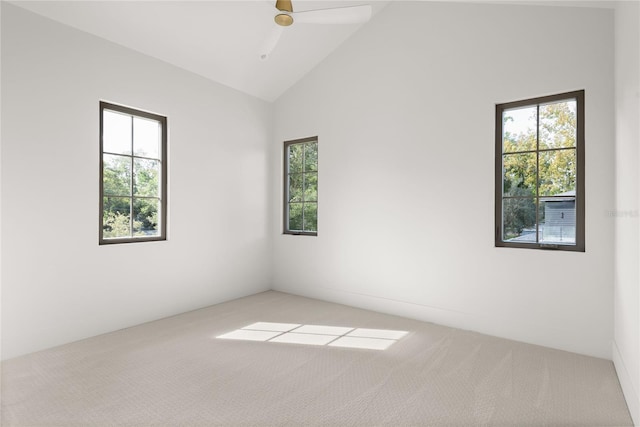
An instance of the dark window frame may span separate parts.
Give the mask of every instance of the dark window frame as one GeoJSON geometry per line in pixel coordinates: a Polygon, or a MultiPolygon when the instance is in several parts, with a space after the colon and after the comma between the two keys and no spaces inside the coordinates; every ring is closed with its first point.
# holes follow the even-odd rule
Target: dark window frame
{"type": "MultiPolygon", "coordinates": [[[[548,249],[578,252],[585,252],[585,131],[585,90],[579,90],[554,95],[532,98],[508,103],[496,104],[495,123],[495,247],[527,248],[532,249],[548,249]],[[572,99],[576,99],[576,203],[576,235],[575,244],[552,244],[536,242],[514,242],[504,241],[502,227],[503,211],[503,111],[511,109],[525,107],[532,107],[572,99]]],[[[531,151],[537,153],[553,150],[540,149],[539,134],[536,138],[536,149],[531,151]]],[[[536,218],[540,215],[539,209],[540,199],[544,197],[536,194],[535,198],[536,208],[536,218]]],[[[540,220],[536,219],[536,229],[539,225],[540,220]]],[[[539,235],[536,231],[536,241],[539,235]]],[[[540,119],[538,114],[538,127],[540,119]]],[[[536,175],[540,171],[536,170],[536,175]]]]}
{"type": "MultiPolygon", "coordinates": [[[[168,169],[167,146],[167,117],[160,115],[108,102],[99,101],[99,143],[100,147],[99,154],[99,245],[108,245],[112,244],[163,241],[167,240],[167,195],[168,169]],[[103,232],[104,194],[104,166],[103,162],[104,148],[103,140],[104,130],[104,110],[114,111],[134,116],[158,121],[161,125],[161,158],[159,159],[161,164],[160,171],[161,176],[160,181],[161,189],[160,194],[159,231],[159,235],[153,236],[148,236],[113,238],[105,238],[103,232]]],[[[131,155],[122,155],[132,158],[132,161],[137,158],[143,158],[145,157],[135,156],[132,150],[131,155]]],[[[133,210],[133,203],[134,195],[130,194],[131,201],[130,205],[133,210]]],[[[130,211],[130,219],[132,225],[133,223],[133,218],[130,211]]]]}
{"type": "MultiPolygon", "coordinates": [[[[283,181],[283,234],[290,235],[317,236],[318,231],[292,230],[289,227],[289,166],[289,158],[288,154],[290,145],[303,144],[313,142],[318,143],[318,136],[303,138],[284,142],[283,181]]],[[[316,201],[312,202],[316,204],[316,216],[317,212],[318,201],[316,197],[316,201]]],[[[315,174],[318,175],[318,168],[316,168],[315,174]]],[[[305,174],[309,172],[301,172],[305,174]]],[[[317,227],[317,221],[316,223],[316,229],[317,227]]]]}

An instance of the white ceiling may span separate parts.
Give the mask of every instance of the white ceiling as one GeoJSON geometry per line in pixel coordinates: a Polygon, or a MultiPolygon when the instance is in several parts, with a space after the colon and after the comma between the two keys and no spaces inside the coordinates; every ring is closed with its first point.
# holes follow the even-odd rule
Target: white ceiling
{"type": "MultiPolygon", "coordinates": [[[[258,0],[250,1],[126,1],[109,0],[96,1],[12,1],[15,5],[183,68],[225,85],[268,101],[274,100],[312,69],[352,34],[364,24],[329,25],[295,24],[285,30],[275,50],[267,61],[260,60],[259,55],[265,39],[272,33],[275,1],[258,0]]],[[[300,11],[367,4],[372,4],[374,15],[390,1],[368,0],[323,0],[319,1],[293,0],[294,11],[300,11]]]]}
{"type": "MultiPolygon", "coordinates": [[[[295,24],[287,28],[268,61],[262,61],[259,57],[262,45],[273,29],[274,0],[232,1],[203,0],[197,1],[161,1],[153,0],[131,1],[112,0],[92,1],[59,1],[55,0],[33,1],[16,0],[11,3],[31,11],[167,62],[238,90],[268,101],[273,101],[311,70],[350,36],[365,24],[329,25],[295,24]]],[[[300,11],[367,4],[372,4],[374,15],[393,0],[293,0],[294,11],[300,11]]],[[[457,0],[471,2],[603,7],[613,7],[613,1],[573,1],[457,0]]]]}

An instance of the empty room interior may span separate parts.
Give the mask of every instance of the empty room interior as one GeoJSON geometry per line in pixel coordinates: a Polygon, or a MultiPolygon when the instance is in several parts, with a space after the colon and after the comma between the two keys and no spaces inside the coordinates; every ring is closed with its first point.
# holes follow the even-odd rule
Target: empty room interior
{"type": "Polygon", "coordinates": [[[281,1],[53,1],[0,1],[1,29],[1,206],[1,426],[482,426],[640,426],[640,1],[405,1],[399,0],[281,1]]]}

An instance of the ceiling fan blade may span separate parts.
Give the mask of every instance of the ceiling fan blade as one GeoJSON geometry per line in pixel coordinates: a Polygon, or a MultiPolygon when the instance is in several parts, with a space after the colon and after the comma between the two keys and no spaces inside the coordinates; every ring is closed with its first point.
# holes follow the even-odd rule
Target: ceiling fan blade
{"type": "Polygon", "coordinates": [[[276,46],[283,32],[284,27],[277,25],[274,22],[273,28],[270,35],[266,38],[263,44],[262,48],[260,52],[260,60],[267,60],[272,52],[276,46]]]}
{"type": "Polygon", "coordinates": [[[360,6],[354,6],[338,8],[324,9],[299,12],[295,12],[290,14],[293,18],[295,23],[326,24],[350,24],[367,22],[371,18],[372,10],[371,5],[362,5],[360,6]]]}

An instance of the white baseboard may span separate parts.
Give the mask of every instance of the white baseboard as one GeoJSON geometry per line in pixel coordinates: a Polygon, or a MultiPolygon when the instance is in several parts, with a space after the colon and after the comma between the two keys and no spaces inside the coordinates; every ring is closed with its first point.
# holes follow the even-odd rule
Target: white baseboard
{"type": "Polygon", "coordinates": [[[612,341],[612,355],[613,361],[621,386],[624,395],[631,415],[634,422],[635,426],[640,426],[640,397],[637,390],[635,388],[631,377],[627,369],[623,358],[615,341],[612,341]]]}
{"type": "Polygon", "coordinates": [[[539,324],[531,324],[511,319],[509,321],[489,315],[481,315],[436,307],[413,302],[404,301],[342,290],[325,286],[305,287],[288,286],[280,284],[274,290],[346,305],[437,324],[465,330],[473,331],[489,335],[581,354],[611,360],[610,339],[597,340],[587,331],[582,332],[568,331],[558,328],[544,328],[539,324]]]}

